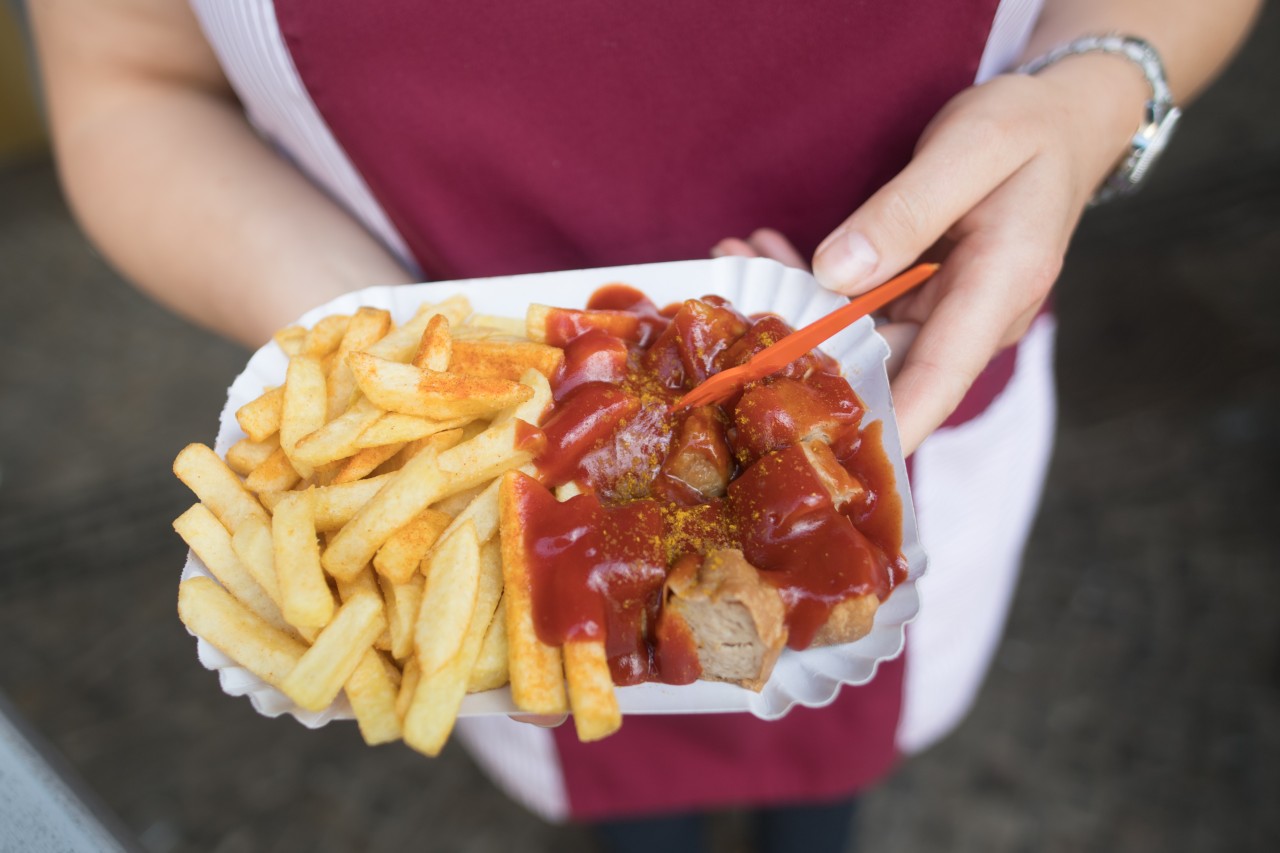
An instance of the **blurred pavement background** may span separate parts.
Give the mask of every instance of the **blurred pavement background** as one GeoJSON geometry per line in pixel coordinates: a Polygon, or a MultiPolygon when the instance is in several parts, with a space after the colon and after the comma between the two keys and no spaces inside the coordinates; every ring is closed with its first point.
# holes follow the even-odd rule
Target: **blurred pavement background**
{"type": "MultiPolygon", "coordinates": [[[[1269,851],[1280,849],[1280,612],[1280,111],[1280,11],[1271,5],[1242,58],[1189,113],[1153,185],[1138,197],[1088,214],[1059,285],[1061,421],[1048,491],[999,659],[972,715],[946,743],[909,761],[864,804],[859,849],[878,851],[1269,851]]],[[[17,30],[0,5],[0,500],[0,690],[149,851],[591,851],[580,829],[546,826],[495,792],[458,746],[431,762],[400,746],[365,749],[352,724],[308,732],[291,719],[267,720],[220,691],[175,615],[176,580],[186,551],[169,524],[193,499],[168,470],[175,452],[189,441],[212,441],[226,388],[247,354],[166,314],[125,285],[85,243],[63,203],[25,87],[17,30]]],[[[749,833],[740,814],[717,818],[719,850],[741,850],[749,833]]]]}

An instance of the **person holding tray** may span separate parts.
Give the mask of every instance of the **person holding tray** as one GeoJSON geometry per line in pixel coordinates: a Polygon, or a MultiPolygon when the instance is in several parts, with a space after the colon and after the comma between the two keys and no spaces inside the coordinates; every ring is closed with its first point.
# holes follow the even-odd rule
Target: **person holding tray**
{"type": "Polygon", "coordinates": [[[862,3],[692,2],[651,7],[586,2],[429,4],[222,0],[34,0],[30,4],[61,176],[73,208],[91,238],[128,278],[170,308],[231,339],[255,346],[310,307],[362,286],[683,259],[715,254],[758,255],[813,269],[820,283],[847,295],[869,290],[921,256],[943,262],[936,279],[891,307],[883,331],[894,347],[895,400],[904,451],[913,454],[913,489],[931,569],[906,654],[823,710],[800,709],[772,724],[746,715],[630,718],[616,737],[584,746],[570,732],[481,718],[462,727],[477,759],[507,791],[543,817],[594,822],[615,849],[698,850],[699,813],[729,805],[763,809],[765,850],[843,850],[855,796],[891,770],[899,755],[928,747],[965,714],[995,648],[1042,483],[1053,429],[1052,318],[1043,307],[1084,207],[1140,184],[1186,103],[1211,80],[1242,40],[1258,0],[903,0],[862,3]]]}

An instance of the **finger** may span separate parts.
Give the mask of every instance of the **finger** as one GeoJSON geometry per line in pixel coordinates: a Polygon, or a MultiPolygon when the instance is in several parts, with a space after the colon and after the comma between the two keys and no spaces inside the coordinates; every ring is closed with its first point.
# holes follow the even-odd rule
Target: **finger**
{"type": "Polygon", "coordinates": [[[715,258],[731,256],[746,257],[758,257],[757,251],[746,242],[737,238],[728,238],[716,244],[710,251],[711,257],[715,258]]]}
{"type": "Polygon", "coordinates": [[[867,291],[914,261],[960,219],[1032,158],[1035,146],[1015,135],[992,135],[991,122],[974,119],[953,119],[931,134],[907,167],[863,204],[819,246],[814,258],[814,274],[823,286],[848,295],[867,291]]]}
{"type": "Polygon", "coordinates": [[[555,728],[563,724],[568,718],[567,714],[559,715],[511,715],[510,719],[517,722],[528,724],[543,728],[555,728]]]}
{"type": "Polygon", "coordinates": [[[760,256],[773,259],[787,266],[808,271],[809,267],[808,263],[787,238],[774,229],[763,228],[757,230],[749,237],[747,242],[760,256]]]}
{"type": "Polygon", "coordinates": [[[885,364],[887,373],[891,380],[899,373],[905,361],[906,355],[919,333],[920,327],[919,323],[907,321],[886,323],[876,327],[876,332],[884,338],[889,346],[890,354],[885,364]]]}

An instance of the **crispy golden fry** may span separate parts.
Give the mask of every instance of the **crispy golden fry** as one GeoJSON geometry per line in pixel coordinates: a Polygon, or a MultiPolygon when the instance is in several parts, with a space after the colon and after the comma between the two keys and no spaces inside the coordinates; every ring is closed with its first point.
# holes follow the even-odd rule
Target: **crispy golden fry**
{"type": "Polygon", "coordinates": [[[324,553],[323,565],[334,577],[343,577],[358,571],[397,530],[429,506],[444,497],[486,482],[508,469],[531,461],[532,450],[517,446],[517,439],[522,433],[517,420],[511,420],[437,455],[429,449],[417,455],[391,476],[392,480],[343,527],[324,553]]]}
{"type": "Polygon", "coordinates": [[[351,319],[350,315],[329,315],[319,320],[307,333],[299,355],[319,360],[337,350],[349,326],[351,319]]]}
{"type": "MultiPolygon", "coordinates": [[[[203,504],[195,504],[173,521],[173,527],[221,584],[246,606],[274,628],[288,632],[289,627],[277,605],[235,553],[230,536],[225,528],[203,504]]],[[[245,524],[256,523],[256,519],[245,524]]]]}
{"type": "Polygon", "coordinates": [[[179,584],[178,611],[181,621],[195,634],[205,640],[266,682],[278,688],[307,651],[307,646],[293,637],[268,624],[210,578],[194,577],[179,584]]]}
{"type": "MultiPolygon", "coordinates": [[[[488,315],[474,314],[467,318],[463,328],[467,330],[478,330],[496,333],[516,339],[526,339],[526,322],[516,318],[488,315]]],[[[455,334],[455,338],[460,336],[455,334]]]]}
{"type": "Polygon", "coordinates": [[[445,316],[452,325],[460,325],[471,312],[469,301],[464,296],[453,296],[438,304],[423,304],[411,320],[388,333],[384,338],[363,351],[382,359],[406,363],[416,351],[426,326],[433,316],[439,314],[445,316]]]}
{"type": "Polygon", "coordinates": [[[507,684],[509,680],[509,663],[505,613],[503,606],[499,603],[486,633],[477,659],[468,681],[466,689],[468,693],[482,692],[498,688],[507,684]]]}
{"type": "Polygon", "coordinates": [[[505,585],[504,601],[512,699],[517,708],[534,714],[560,714],[568,710],[560,648],[543,643],[538,637],[533,623],[531,593],[522,527],[518,514],[520,488],[540,487],[524,474],[513,471],[504,475],[500,489],[502,561],[505,585]]]}
{"type": "MultiPolygon", "coordinates": [[[[391,480],[388,474],[352,482],[315,488],[315,523],[319,532],[334,532],[347,523],[366,502],[391,480]]],[[[263,503],[273,511],[289,492],[264,492],[261,496],[263,503]]]]}
{"type": "Polygon", "coordinates": [[[287,495],[276,507],[272,522],[274,563],[282,600],[282,609],[287,622],[297,627],[324,627],[333,617],[334,606],[333,597],[321,568],[314,516],[315,500],[314,490],[308,489],[287,495]]]}
{"type": "MultiPolygon", "coordinates": [[[[460,642],[452,653],[442,660],[434,647],[424,648],[420,637],[417,658],[422,673],[403,721],[405,743],[415,749],[433,757],[439,753],[452,730],[483,642],[502,595],[502,571],[500,550],[494,542],[476,553],[478,565],[474,601],[460,642]]],[[[418,627],[423,625],[436,586],[434,580],[450,570],[446,565],[434,565],[429,577],[418,627]]],[[[457,536],[469,536],[471,527],[463,527],[457,536]]],[[[444,629],[443,624],[433,631],[433,636],[444,629]]],[[[452,625],[446,616],[445,624],[452,625]]],[[[443,643],[443,648],[453,644],[443,643]]]]}
{"type": "Polygon", "coordinates": [[[356,442],[364,430],[381,418],[384,411],[362,396],[342,414],[299,440],[293,452],[293,458],[313,468],[346,458],[360,450],[356,442]]]}
{"type": "Polygon", "coordinates": [[[247,491],[238,476],[208,447],[200,444],[190,444],[180,451],[174,462],[173,472],[213,513],[227,529],[234,532],[243,520],[250,517],[269,521],[269,514],[253,495],[247,491]]]}
{"type": "Polygon", "coordinates": [[[455,340],[452,347],[452,357],[448,364],[448,371],[476,376],[498,378],[519,381],[527,369],[534,369],[548,378],[554,375],[565,356],[560,348],[529,341],[481,340],[455,340]]]}
{"type": "Polygon", "coordinates": [[[257,583],[278,607],[282,601],[274,566],[273,542],[270,523],[254,518],[245,520],[231,537],[231,545],[236,555],[257,583]]]}
{"type": "Polygon", "coordinates": [[[449,516],[454,519],[461,513],[488,487],[485,483],[451,495],[433,504],[432,508],[449,516]]]}
{"type": "Polygon", "coordinates": [[[523,420],[530,425],[536,425],[540,423],[543,416],[553,403],[553,396],[548,379],[537,370],[529,369],[520,378],[521,384],[530,389],[530,396],[519,404],[500,412],[493,420],[493,425],[496,426],[513,419],[523,420]]]}
{"type": "Polygon", "coordinates": [[[379,574],[394,583],[403,584],[417,571],[423,559],[453,519],[444,513],[428,508],[393,534],[376,553],[373,564],[379,574]]]}
{"type": "Polygon", "coordinates": [[[409,363],[415,367],[425,370],[443,372],[448,368],[452,350],[452,342],[448,319],[443,315],[437,314],[430,319],[424,331],[416,352],[409,363]]]}
{"type": "Polygon", "coordinates": [[[621,725],[621,717],[603,640],[589,641],[567,641],[563,647],[564,669],[576,732],[580,741],[587,742],[598,740],[616,732],[621,725]]]}
{"type": "Polygon", "coordinates": [[[439,420],[466,416],[483,417],[528,399],[531,391],[521,384],[501,379],[489,379],[423,370],[412,365],[379,359],[366,353],[355,352],[349,355],[347,360],[363,393],[381,408],[394,412],[439,420]]]}
{"type": "Polygon", "coordinates": [[[326,413],[326,395],[324,370],[318,360],[301,354],[291,359],[287,371],[280,427],[280,444],[295,470],[304,478],[310,476],[314,467],[298,459],[295,454],[296,446],[301,439],[323,426],[326,413]]]}
{"type": "Polygon", "coordinates": [[[320,633],[315,642],[280,685],[280,689],[296,703],[307,710],[318,711],[328,707],[354,672],[367,651],[371,651],[373,639],[386,627],[380,599],[369,596],[360,595],[345,603],[320,633]]]}
{"type": "Polygon", "coordinates": [[[282,411],[284,388],[282,386],[265,390],[263,394],[238,409],[236,415],[237,422],[249,438],[254,441],[264,441],[279,430],[282,411]]]}
{"type": "MultiPolygon", "coordinates": [[[[376,576],[371,566],[367,565],[350,580],[336,582],[339,600],[345,604],[357,595],[368,595],[376,598],[382,604],[385,616],[387,607],[383,601],[383,595],[376,576]]],[[[380,650],[389,651],[391,647],[389,629],[385,629],[374,641],[373,646],[380,650]]]]}
{"type": "Polygon", "coordinates": [[[432,674],[458,654],[474,612],[481,573],[480,546],[472,526],[464,525],[446,541],[440,543],[428,569],[421,607],[415,625],[415,653],[424,676],[432,674]]]}
{"type": "Polygon", "coordinates": [[[226,456],[226,463],[233,471],[242,476],[246,476],[253,470],[267,460],[279,447],[278,435],[273,435],[263,441],[256,442],[246,437],[232,445],[228,450],[226,456]]]}
{"type": "Polygon", "coordinates": [[[332,483],[338,484],[360,480],[377,469],[385,462],[393,457],[403,449],[404,444],[389,444],[378,447],[365,448],[357,452],[345,461],[333,478],[332,483]]]}
{"type": "Polygon", "coordinates": [[[543,343],[547,341],[547,324],[550,314],[553,310],[568,323],[579,329],[599,329],[627,340],[638,340],[640,324],[636,315],[626,311],[600,310],[579,310],[560,308],[553,308],[543,305],[530,305],[527,311],[525,331],[528,338],[533,341],[543,343]]]}
{"type": "Polygon", "coordinates": [[[244,487],[253,493],[276,492],[290,489],[302,479],[289,460],[283,448],[278,448],[270,456],[248,474],[244,482],[244,487]]]}
{"type": "Polygon", "coordinates": [[[463,426],[471,421],[471,417],[464,417],[441,420],[433,420],[392,412],[385,414],[359,436],[355,445],[359,448],[374,447],[413,441],[428,437],[441,432],[463,426]]]}
{"type": "Polygon", "coordinates": [[[333,364],[327,376],[327,419],[332,420],[347,410],[355,401],[357,389],[353,375],[344,360],[349,352],[365,349],[383,338],[391,328],[392,323],[389,311],[368,307],[360,307],[352,317],[349,325],[336,352],[333,364]]]}
{"type": "Polygon", "coordinates": [[[371,746],[395,741],[401,737],[401,724],[396,708],[399,686],[399,671],[387,663],[376,650],[367,650],[355,670],[346,682],[344,688],[354,713],[362,736],[366,743],[371,746]]]}
{"type": "MultiPolygon", "coordinates": [[[[500,519],[499,496],[501,480],[496,478],[473,495],[439,533],[439,539],[444,540],[465,523],[473,524],[478,540],[486,541],[492,538],[498,529],[500,519]]],[[[437,510],[441,516],[448,516],[447,511],[437,510]]],[[[524,468],[531,469],[531,465],[524,468]]]]}
{"type": "Polygon", "coordinates": [[[380,575],[378,579],[383,592],[391,644],[391,654],[397,660],[403,661],[412,657],[415,625],[421,605],[425,579],[420,573],[416,573],[403,584],[395,584],[380,575]]]}
{"type": "Polygon", "coordinates": [[[396,701],[396,712],[399,719],[403,720],[414,697],[421,673],[416,658],[410,658],[404,665],[402,679],[396,701]]]}
{"type": "Polygon", "coordinates": [[[301,353],[307,336],[307,330],[303,326],[288,326],[275,333],[273,339],[288,356],[292,357],[301,353]]]}

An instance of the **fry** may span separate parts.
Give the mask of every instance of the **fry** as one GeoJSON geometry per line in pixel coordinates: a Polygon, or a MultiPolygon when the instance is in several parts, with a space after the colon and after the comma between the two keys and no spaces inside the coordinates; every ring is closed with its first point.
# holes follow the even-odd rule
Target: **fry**
{"type": "MultiPolygon", "coordinates": [[[[350,580],[336,582],[339,600],[344,603],[359,595],[367,595],[376,598],[383,607],[384,615],[386,615],[386,606],[383,600],[383,596],[377,577],[370,566],[367,565],[350,580]]],[[[390,650],[391,646],[389,631],[385,629],[374,641],[373,646],[380,650],[390,650]]]]}
{"type": "Polygon", "coordinates": [[[423,305],[413,319],[388,333],[383,339],[363,351],[382,359],[406,363],[416,351],[423,333],[429,321],[437,314],[445,315],[451,324],[458,325],[472,312],[469,302],[464,296],[458,295],[447,299],[435,305],[423,305]]]}
{"type": "Polygon", "coordinates": [[[270,524],[255,518],[246,520],[231,537],[231,545],[236,555],[257,583],[278,607],[282,600],[274,566],[273,544],[270,524]]]}
{"type": "Polygon", "coordinates": [[[282,600],[282,609],[286,620],[296,627],[322,627],[328,624],[334,613],[333,598],[321,569],[314,517],[314,490],[308,489],[301,492],[291,493],[276,506],[272,522],[274,562],[282,600]]]}
{"type": "Polygon", "coordinates": [[[452,344],[448,319],[443,315],[437,314],[431,318],[425,328],[417,350],[410,362],[414,367],[437,372],[444,372],[450,364],[452,344]]]}
{"type": "Polygon", "coordinates": [[[242,476],[246,476],[255,468],[262,464],[279,446],[278,435],[273,435],[262,441],[256,442],[249,438],[242,439],[231,446],[226,453],[226,464],[234,471],[242,476]]]}
{"type": "Polygon", "coordinates": [[[173,521],[173,527],[221,584],[248,608],[273,627],[288,632],[289,627],[276,604],[237,556],[233,548],[231,537],[223,526],[203,504],[195,504],[173,521]]]}
{"type": "Polygon", "coordinates": [[[448,371],[476,376],[506,379],[515,381],[520,379],[526,370],[533,369],[550,378],[563,362],[564,354],[560,348],[528,341],[470,340],[454,340],[452,347],[452,357],[448,364],[448,371]]]}
{"type": "Polygon", "coordinates": [[[373,564],[379,574],[396,584],[403,584],[417,571],[422,560],[454,519],[444,513],[428,508],[391,536],[374,557],[373,564]]]}
{"type": "Polygon", "coordinates": [[[360,732],[367,745],[371,746],[395,741],[401,737],[401,723],[396,708],[399,684],[399,671],[387,663],[377,651],[369,649],[364,654],[355,670],[345,683],[344,689],[357,721],[360,732]]]}
{"type": "Polygon", "coordinates": [[[421,672],[416,659],[410,658],[405,664],[399,691],[396,700],[396,712],[398,717],[402,722],[414,697],[415,692],[420,679],[421,672]]]}
{"type": "Polygon", "coordinates": [[[303,327],[294,325],[280,330],[273,335],[273,339],[289,358],[301,353],[308,331],[303,327]]]}
{"type": "Polygon", "coordinates": [[[395,659],[403,661],[412,657],[415,625],[421,604],[425,579],[420,573],[416,573],[403,584],[395,584],[383,577],[377,577],[382,588],[391,644],[391,654],[395,659]]]}
{"type": "Polygon", "coordinates": [[[175,459],[172,472],[193,491],[227,529],[233,532],[244,519],[252,517],[269,522],[269,514],[252,494],[247,491],[237,475],[208,447],[200,444],[190,444],[181,451],[175,459]]]}
{"type": "MultiPolygon", "coordinates": [[[[388,474],[352,482],[316,487],[314,491],[315,499],[315,521],[318,532],[334,532],[344,525],[391,479],[388,474]]],[[[268,492],[261,495],[262,502],[273,511],[289,492],[268,492]]]]}
{"type": "Polygon", "coordinates": [[[344,684],[352,675],[377,635],[385,626],[380,600],[368,596],[356,596],[341,607],[280,685],[280,689],[298,705],[308,710],[319,711],[330,705],[344,684]]]}
{"type": "Polygon", "coordinates": [[[365,306],[359,308],[353,316],[337,350],[333,366],[327,378],[327,419],[332,420],[348,409],[355,399],[357,389],[353,375],[345,362],[346,355],[350,352],[364,349],[374,344],[386,335],[392,324],[390,313],[385,310],[365,306]]]}
{"type": "Polygon", "coordinates": [[[464,417],[441,420],[433,420],[389,411],[361,434],[355,443],[358,448],[373,447],[412,441],[431,436],[437,433],[462,426],[471,421],[470,417],[464,417]]]}
{"type": "Polygon", "coordinates": [[[509,680],[509,663],[505,613],[501,602],[496,609],[481,646],[480,652],[467,683],[466,693],[482,692],[504,686],[509,680]]]}
{"type": "Polygon", "coordinates": [[[472,314],[466,321],[465,327],[492,330],[499,333],[521,339],[526,338],[526,322],[516,318],[488,315],[472,314]]]}
{"type": "MultiPolygon", "coordinates": [[[[500,550],[495,543],[480,550],[477,556],[478,568],[474,603],[462,640],[457,649],[440,667],[433,668],[431,664],[435,656],[419,647],[418,657],[421,675],[403,722],[405,744],[428,755],[437,755],[450,735],[481,647],[502,595],[502,571],[500,550]]],[[[433,579],[447,570],[445,566],[434,566],[427,582],[427,597],[433,593],[433,579]]],[[[466,536],[470,529],[469,525],[462,528],[459,535],[466,536]]],[[[428,598],[424,597],[424,614],[427,610],[428,598]]]]}
{"type": "MultiPolygon", "coordinates": [[[[457,513],[442,531],[438,535],[441,540],[446,538],[465,523],[472,523],[479,541],[487,541],[497,532],[500,520],[499,493],[501,485],[501,479],[495,479],[474,496],[461,511],[457,513]]],[[[440,512],[442,516],[446,513],[440,512]]]]}
{"type": "Polygon", "coordinates": [[[299,355],[318,360],[335,351],[343,339],[351,320],[350,315],[330,315],[320,319],[306,334],[299,355]]]}
{"type": "Polygon", "coordinates": [[[617,701],[603,641],[599,640],[576,641],[571,639],[563,644],[564,669],[576,732],[581,742],[595,741],[614,733],[621,725],[621,714],[617,701]]]}
{"type": "Polygon", "coordinates": [[[543,643],[538,637],[533,622],[530,581],[525,560],[523,535],[518,517],[519,493],[522,488],[542,487],[522,473],[512,471],[504,475],[500,489],[502,559],[505,585],[504,603],[508,641],[511,693],[514,704],[523,711],[538,714],[559,714],[568,710],[560,648],[543,643]]]}
{"type": "Polygon", "coordinates": [[[280,426],[280,444],[295,470],[304,478],[311,475],[313,467],[299,460],[295,455],[296,446],[301,439],[323,426],[326,412],[326,396],[324,372],[318,360],[301,354],[291,359],[287,370],[280,426]]]}
{"type": "Polygon", "coordinates": [[[382,417],[383,411],[366,398],[360,398],[341,415],[301,438],[294,449],[292,458],[314,468],[350,456],[358,451],[357,440],[364,430],[382,417]]]}
{"type": "Polygon", "coordinates": [[[283,448],[277,448],[267,459],[249,473],[244,482],[244,487],[252,492],[259,493],[275,491],[283,491],[291,488],[302,479],[289,460],[283,448]]]}
{"type": "Polygon", "coordinates": [[[264,441],[279,430],[284,392],[283,386],[266,390],[256,399],[242,406],[237,410],[236,419],[241,428],[252,441],[264,441]]]}
{"type": "Polygon", "coordinates": [[[441,668],[459,653],[475,609],[481,573],[480,548],[473,526],[464,525],[437,549],[429,568],[421,606],[415,625],[416,656],[424,676],[428,676],[441,668]]]}
{"type": "MultiPolygon", "coordinates": [[[[347,359],[361,391],[378,406],[389,411],[433,419],[443,419],[467,416],[479,417],[491,414],[529,398],[530,390],[521,384],[501,379],[490,379],[423,370],[412,365],[379,359],[366,353],[354,352],[347,359]]],[[[287,445],[282,434],[282,444],[287,445]]]]}
{"type": "Polygon", "coordinates": [[[406,445],[402,444],[391,444],[378,447],[364,448],[356,453],[347,460],[333,478],[333,483],[338,484],[355,481],[361,479],[375,470],[385,462],[397,454],[406,445]]]}
{"type": "Polygon", "coordinates": [[[279,687],[288,673],[294,669],[307,650],[306,645],[268,624],[211,579],[203,577],[194,577],[180,583],[177,609],[181,621],[195,634],[208,642],[267,683],[279,687]]]}

